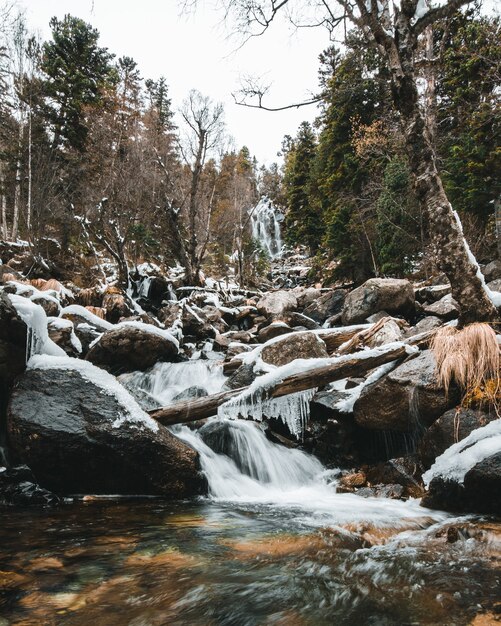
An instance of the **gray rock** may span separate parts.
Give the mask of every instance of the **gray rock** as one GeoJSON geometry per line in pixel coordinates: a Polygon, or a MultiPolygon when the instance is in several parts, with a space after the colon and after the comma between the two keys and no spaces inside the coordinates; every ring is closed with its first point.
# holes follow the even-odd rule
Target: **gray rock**
{"type": "Polygon", "coordinates": [[[455,405],[457,398],[455,392],[451,390],[448,399],[442,389],[438,387],[435,371],[435,361],[432,352],[428,350],[423,352],[416,357],[405,362],[380,380],[365,388],[354,406],[354,416],[357,423],[364,428],[380,430],[391,430],[407,432],[412,432],[424,426],[428,426],[449,408],[455,405]]]}
{"type": "Polygon", "coordinates": [[[342,318],[343,324],[354,324],[362,322],[375,313],[383,310],[392,315],[413,316],[415,309],[415,300],[413,286],[408,280],[375,278],[368,281],[348,294],[344,304],[342,318]]]}
{"type": "Polygon", "coordinates": [[[415,326],[407,330],[404,337],[411,337],[415,335],[433,330],[443,325],[443,320],[435,316],[427,316],[419,321],[415,326]]]}
{"type": "Polygon", "coordinates": [[[459,315],[459,307],[457,303],[449,293],[433,304],[423,307],[426,314],[438,317],[445,321],[451,320],[457,318],[459,315]]]}
{"type": "Polygon", "coordinates": [[[266,293],[258,302],[256,306],[259,313],[267,317],[275,318],[279,318],[287,311],[293,310],[297,308],[297,300],[294,294],[289,291],[278,291],[274,292],[266,293]]]}
{"type": "Polygon", "coordinates": [[[423,304],[436,302],[445,296],[451,293],[451,288],[450,284],[445,284],[441,285],[436,285],[420,287],[415,290],[415,296],[417,301],[423,304]]]}
{"type": "Polygon", "coordinates": [[[157,432],[142,424],[121,419],[126,410],[114,395],[104,393],[102,388],[86,379],[77,371],[69,369],[30,369],[20,378],[14,390],[8,412],[8,431],[9,443],[16,457],[31,468],[38,482],[44,487],[58,494],[127,494],[160,495],[172,498],[184,497],[205,492],[205,482],[199,471],[198,454],[159,424],[157,432]]]}
{"type": "Polygon", "coordinates": [[[254,372],[253,366],[248,364],[243,364],[229,377],[225,383],[224,388],[225,390],[237,389],[248,386],[255,380],[256,376],[254,372]]]}
{"type": "Polygon", "coordinates": [[[322,295],[316,299],[308,306],[304,309],[303,313],[320,324],[322,324],[329,318],[341,312],[346,298],[347,291],[343,289],[334,289],[322,295]]]}
{"type": "Polygon", "coordinates": [[[492,291],[499,292],[501,292],[501,278],[499,278],[487,283],[487,287],[492,291]]]}
{"type": "Polygon", "coordinates": [[[284,322],[276,321],[266,326],[259,331],[257,336],[259,343],[264,343],[272,339],[282,335],[288,334],[293,332],[289,325],[284,322]]]}
{"type": "Polygon", "coordinates": [[[491,262],[485,266],[483,270],[483,274],[487,283],[496,280],[501,279],[501,259],[498,259],[491,262]]]}
{"type": "Polygon", "coordinates": [[[328,358],[328,353],[324,341],[318,335],[308,332],[297,332],[286,336],[268,345],[264,346],[261,352],[261,358],[265,362],[278,367],[286,364],[296,359],[323,358],[328,358]]]}

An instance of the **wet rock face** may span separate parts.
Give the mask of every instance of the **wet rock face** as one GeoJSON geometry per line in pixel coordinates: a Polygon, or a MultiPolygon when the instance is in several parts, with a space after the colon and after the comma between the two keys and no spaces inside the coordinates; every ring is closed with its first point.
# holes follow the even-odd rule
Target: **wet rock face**
{"type": "Polygon", "coordinates": [[[328,354],[325,344],[318,336],[307,332],[297,332],[285,336],[281,339],[264,347],[261,353],[261,357],[264,362],[278,367],[286,364],[296,359],[321,358],[327,358],[328,354]]]}
{"type": "Polygon", "coordinates": [[[450,480],[445,480],[440,477],[433,478],[429,486],[429,490],[421,502],[422,506],[454,512],[463,512],[501,515],[501,451],[482,460],[466,473],[463,484],[450,480]]]}
{"type": "Polygon", "coordinates": [[[38,482],[44,487],[58,494],[130,494],[159,495],[171,498],[180,498],[202,493],[206,490],[205,480],[199,472],[198,454],[159,424],[157,432],[139,424],[119,420],[125,409],[114,396],[103,393],[102,388],[87,380],[74,370],[44,370],[29,370],[20,378],[13,392],[8,413],[8,439],[13,455],[31,468],[38,482]]]}
{"type": "Polygon", "coordinates": [[[342,321],[344,325],[360,323],[379,311],[383,310],[392,315],[400,315],[404,317],[412,317],[415,310],[415,297],[412,285],[408,280],[394,279],[381,279],[375,278],[368,281],[348,294],[345,301],[342,314],[342,321]]]}
{"type": "Polygon", "coordinates": [[[419,447],[419,452],[421,461],[425,469],[431,467],[437,457],[444,453],[449,447],[470,435],[472,431],[485,425],[497,417],[494,413],[490,415],[482,411],[460,408],[459,410],[453,409],[446,412],[433,423],[424,435],[419,447]]]}
{"type": "Polygon", "coordinates": [[[428,426],[449,408],[455,405],[457,398],[453,390],[451,390],[448,399],[442,389],[436,383],[435,362],[432,352],[428,350],[402,364],[383,378],[365,388],[354,406],[354,416],[358,425],[367,429],[390,430],[405,432],[411,432],[423,426],[428,426]]]}
{"type": "Polygon", "coordinates": [[[5,469],[0,472],[0,502],[20,506],[42,506],[59,504],[60,500],[59,497],[37,484],[32,472],[26,465],[5,469]]]}
{"type": "Polygon", "coordinates": [[[287,311],[293,310],[297,308],[297,300],[294,294],[289,291],[277,291],[265,294],[258,302],[256,306],[259,313],[269,318],[277,318],[282,316],[287,311]]]}
{"type": "Polygon", "coordinates": [[[176,358],[179,351],[177,345],[172,341],[155,333],[132,326],[125,325],[105,332],[99,340],[92,346],[87,354],[86,359],[94,364],[103,367],[114,374],[138,370],[142,371],[149,368],[159,361],[170,361],[176,358]]]}

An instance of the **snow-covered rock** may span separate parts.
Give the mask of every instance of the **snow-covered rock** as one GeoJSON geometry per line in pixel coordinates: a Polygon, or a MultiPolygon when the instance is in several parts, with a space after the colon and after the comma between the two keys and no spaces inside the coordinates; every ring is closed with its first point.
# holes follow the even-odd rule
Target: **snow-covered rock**
{"type": "Polygon", "coordinates": [[[31,468],[41,485],[59,494],[91,493],[100,494],[147,494],[178,498],[204,492],[204,481],[199,473],[197,453],[148,416],[113,376],[87,362],[67,357],[36,356],[30,360],[27,371],[18,381],[10,403],[8,417],[8,435],[11,448],[17,457],[31,468]]]}
{"type": "Polygon", "coordinates": [[[257,309],[259,313],[267,317],[278,318],[286,312],[297,308],[297,300],[294,294],[290,291],[283,291],[279,291],[266,293],[257,303],[257,309]]]}
{"type": "Polygon", "coordinates": [[[107,331],[92,344],[86,356],[87,360],[108,370],[115,373],[147,369],[160,361],[170,361],[176,358],[179,352],[179,344],[175,337],[169,332],[151,325],[136,321],[126,322],[118,324],[107,331]]]}

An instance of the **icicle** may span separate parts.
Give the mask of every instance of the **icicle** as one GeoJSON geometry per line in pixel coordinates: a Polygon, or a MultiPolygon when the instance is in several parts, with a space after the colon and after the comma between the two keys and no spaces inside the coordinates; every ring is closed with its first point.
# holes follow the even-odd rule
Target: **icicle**
{"type": "Polygon", "coordinates": [[[309,419],[310,409],[310,401],[315,393],[315,389],[289,394],[280,398],[268,399],[263,389],[258,389],[248,394],[242,394],[226,402],[218,408],[218,416],[227,419],[235,419],[242,418],[262,421],[264,417],[271,419],[280,419],[287,427],[291,434],[298,439],[302,439],[309,419]]]}

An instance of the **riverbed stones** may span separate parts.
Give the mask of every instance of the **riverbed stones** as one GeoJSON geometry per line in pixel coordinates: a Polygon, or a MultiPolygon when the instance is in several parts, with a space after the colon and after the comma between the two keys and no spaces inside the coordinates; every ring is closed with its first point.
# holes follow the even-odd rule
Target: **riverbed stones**
{"type": "Polygon", "coordinates": [[[260,343],[265,343],[271,339],[293,332],[292,328],[286,323],[281,321],[275,321],[259,330],[257,338],[260,343]]]}
{"type": "Polygon", "coordinates": [[[415,306],[415,297],[412,285],[408,280],[388,278],[384,279],[375,278],[369,280],[348,294],[345,301],[342,314],[342,321],[344,325],[360,323],[379,311],[384,310],[393,315],[400,315],[407,318],[414,316],[415,306]]]}
{"type": "Polygon", "coordinates": [[[256,306],[259,313],[269,318],[275,319],[279,318],[287,311],[293,310],[297,308],[297,299],[291,291],[280,290],[282,291],[270,292],[261,297],[256,306]]]}
{"type": "Polygon", "coordinates": [[[450,390],[449,398],[437,384],[435,360],[431,351],[427,349],[416,357],[405,362],[377,382],[365,387],[354,406],[354,416],[357,423],[363,428],[381,430],[393,430],[407,432],[413,432],[429,425],[455,403],[457,399],[454,390],[450,390]]]}
{"type": "Polygon", "coordinates": [[[174,361],[179,351],[177,343],[174,339],[162,334],[157,334],[152,327],[152,331],[137,327],[131,323],[125,323],[116,328],[106,331],[89,350],[86,357],[87,360],[115,374],[136,370],[143,371],[160,361],[174,361]]]}
{"type": "Polygon", "coordinates": [[[327,358],[328,355],[325,343],[318,335],[310,332],[294,332],[264,346],[261,352],[261,358],[266,363],[279,367],[297,359],[327,358]]]}
{"type": "Polygon", "coordinates": [[[12,453],[20,462],[29,465],[40,485],[58,494],[128,494],[159,495],[171,498],[178,498],[203,493],[205,489],[205,480],[199,472],[198,454],[160,424],[156,430],[148,426],[149,422],[127,420],[123,418],[128,408],[116,395],[108,393],[75,369],[30,369],[20,378],[13,392],[8,413],[8,439],[12,453]]]}

